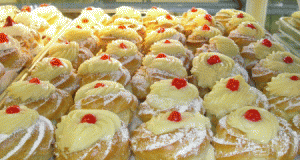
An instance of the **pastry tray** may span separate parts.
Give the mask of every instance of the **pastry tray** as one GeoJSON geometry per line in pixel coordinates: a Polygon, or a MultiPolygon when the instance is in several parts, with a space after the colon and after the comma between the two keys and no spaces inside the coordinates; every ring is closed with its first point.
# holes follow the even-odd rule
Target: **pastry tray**
{"type": "Polygon", "coordinates": [[[290,17],[282,17],[275,23],[278,25],[279,29],[280,32],[285,34],[289,36],[287,37],[292,40],[295,43],[300,45],[300,30],[299,30],[295,28],[290,24],[289,24],[288,20],[292,18],[290,17]]]}
{"type": "Polygon", "coordinates": [[[280,33],[277,33],[273,34],[273,36],[275,39],[276,40],[280,43],[283,44],[286,49],[288,49],[288,51],[297,56],[300,57],[300,46],[289,38],[289,37],[286,36],[286,34],[280,33]]]}

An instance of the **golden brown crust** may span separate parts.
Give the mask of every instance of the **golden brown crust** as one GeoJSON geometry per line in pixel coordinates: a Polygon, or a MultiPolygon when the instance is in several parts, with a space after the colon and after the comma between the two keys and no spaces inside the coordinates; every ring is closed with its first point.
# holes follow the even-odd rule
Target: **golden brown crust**
{"type": "Polygon", "coordinates": [[[10,69],[15,69],[19,71],[20,70],[24,67],[29,66],[31,63],[33,56],[24,52],[21,52],[17,49],[9,49],[7,50],[0,51],[0,63],[2,63],[3,64],[5,68],[10,69]]]}
{"type": "Polygon", "coordinates": [[[89,59],[93,57],[93,54],[88,48],[82,47],[79,48],[79,53],[77,58],[73,61],[72,60],[72,64],[73,68],[77,70],[78,68],[84,61],[89,59]]]}
{"type": "Polygon", "coordinates": [[[278,71],[273,71],[269,69],[262,66],[261,64],[257,63],[252,69],[252,78],[254,81],[257,89],[261,90],[262,92],[265,87],[266,87],[267,83],[271,81],[272,77],[276,77],[279,73],[278,71]]]}

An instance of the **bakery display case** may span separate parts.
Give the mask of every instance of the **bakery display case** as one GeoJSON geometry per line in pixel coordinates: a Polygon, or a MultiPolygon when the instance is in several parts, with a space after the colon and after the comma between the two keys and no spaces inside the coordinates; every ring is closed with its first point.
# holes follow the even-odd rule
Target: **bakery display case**
{"type": "MultiPolygon", "coordinates": [[[[268,12],[262,10],[261,14],[266,14],[265,21],[257,19],[255,15],[246,12],[246,1],[212,0],[189,0],[179,1],[149,0],[79,1],[67,0],[63,1],[5,0],[3,4],[14,4],[0,6],[0,73],[0,82],[3,92],[0,97],[0,143],[0,159],[43,159],[47,160],[82,159],[124,159],[128,160],[179,159],[246,159],[256,158],[297,160],[299,142],[300,100],[300,57],[296,47],[299,43],[298,30],[290,24],[289,17],[283,17],[278,20],[279,33],[271,34],[268,29],[268,12]]],[[[271,13],[273,8],[278,1],[269,1],[271,13]]]]}

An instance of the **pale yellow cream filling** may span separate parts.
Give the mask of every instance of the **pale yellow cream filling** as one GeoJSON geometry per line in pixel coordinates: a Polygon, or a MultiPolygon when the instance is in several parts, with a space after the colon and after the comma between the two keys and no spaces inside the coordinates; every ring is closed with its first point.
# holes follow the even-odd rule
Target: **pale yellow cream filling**
{"type": "Polygon", "coordinates": [[[146,12],[146,17],[153,17],[155,19],[157,17],[168,14],[170,13],[166,10],[161,8],[154,9],[152,8],[150,9],[146,12]]]}
{"type": "Polygon", "coordinates": [[[195,28],[192,33],[191,36],[198,36],[207,38],[211,38],[219,35],[222,35],[221,31],[218,29],[214,27],[211,27],[210,25],[210,30],[203,30],[203,26],[198,26],[200,27],[195,28]]]}
{"type": "Polygon", "coordinates": [[[97,95],[104,96],[110,94],[115,94],[121,91],[126,91],[123,85],[117,82],[105,80],[101,80],[99,81],[95,81],[85,85],[80,88],[76,93],[74,100],[76,102],[80,100],[93,95],[97,95]],[[97,83],[101,83],[105,85],[106,86],[102,87],[95,88],[95,86],[97,83]]]}
{"type": "Polygon", "coordinates": [[[8,96],[10,96],[14,98],[15,99],[20,98],[23,102],[29,99],[35,101],[43,98],[47,98],[53,93],[54,93],[56,88],[48,81],[40,81],[40,84],[30,83],[27,81],[18,81],[13,83],[7,88],[8,92],[8,96]]]}
{"type": "Polygon", "coordinates": [[[242,22],[237,28],[237,30],[240,34],[254,37],[256,39],[260,39],[264,37],[265,36],[265,32],[263,28],[257,23],[256,22],[252,22],[246,21],[247,22],[242,22]],[[249,27],[246,26],[249,24],[253,24],[256,29],[253,29],[249,27]]]}
{"type": "Polygon", "coordinates": [[[281,74],[280,74],[276,77],[272,77],[272,78],[271,82],[267,83],[267,85],[266,90],[270,92],[271,95],[278,96],[285,96],[289,97],[298,96],[300,95],[300,78],[300,74],[290,73],[283,73],[281,74]],[[299,80],[294,81],[289,78],[293,76],[297,76],[299,79],[299,80]]]}
{"type": "Polygon", "coordinates": [[[122,6],[117,8],[116,9],[116,14],[114,15],[118,15],[122,17],[127,17],[131,18],[140,19],[141,17],[141,13],[139,11],[134,9],[134,8],[127,6],[122,6]]]}
{"type": "Polygon", "coordinates": [[[70,153],[83,150],[89,147],[95,143],[100,140],[107,141],[112,139],[116,132],[120,129],[121,125],[121,120],[117,115],[112,112],[105,110],[74,110],[67,115],[62,117],[62,122],[58,123],[56,133],[55,132],[56,138],[56,144],[58,148],[62,151],[68,152],[70,153]],[[89,123],[81,123],[82,118],[87,114],[93,114],[97,120],[95,124],[89,123]]]}
{"type": "Polygon", "coordinates": [[[173,106],[184,104],[191,101],[196,98],[199,97],[199,93],[197,88],[193,84],[187,83],[187,86],[186,86],[182,88],[178,89],[174,86],[172,86],[172,81],[173,80],[169,79],[167,80],[163,80],[156,82],[152,85],[150,87],[151,90],[149,94],[146,99],[147,102],[151,107],[159,109],[167,109],[173,106]],[[158,102],[157,98],[161,99],[158,102]]]}
{"type": "Polygon", "coordinates": [[[39,117],[39,115],[37,111],[30,109],[29,109],[25,106],[22,105],[18,107],[20,107],[20,111],[19,113],[11,114],[7,114],[5,108],[4,110],[0,110],[0,119],[1,125],[0,130],[0,134],[5,134],[10,135],[14,132],[18,130],[25,129],[29,128],[31,126],[36,123],[36,122],[39,117]]]}
{"type": "Polygon", "coordinates": [[[145,43],[148,44],[153,44],[155,42],[160,40],[169,38],[179,33],[173,28],[165,28],[165,31],[162,33],[158,33],[158,30],[161,28],[158,28],[158,29],[147,34],[146,38],[145,39],[145,43]]]}
{"type": "Polygon", "coordinates": [[[187,72],[183,65],[182,61],[175,57],[166,55],[168,57],[162,58],[156,58],[156,55],[146,55],[143,59],[143,60],[142,64],[147,67],[151,68],[155,68],[169,72],[172,74],[174,74],[180,77],[185,77],[187,76],[187,72]]]}
{"type": "Polygon", "coordinates": [[[251,91],[250,88],[249,84],[247,84],[241,75],[236,75],[238,76],[231,77],[224,79],[222,79],[214,85],[211,92],[208,93],[204,98],[203,105],[207,111],[209,113],[217,116],[218,117],[222,117],[234,110],[243,106],[256,104],[255,103],[258,96],[258,95],[251,91]],[[230,79],[232,78],[239,81],[239,89],[236,91],[232,91],[226,87],[228,80],[230,79]]]}
{"type": "Polygon", "coordinates": [[[133,56],[137,54],[139,52],[137,46],[133,43],[129,41],[125,40],[117,40],[113,41],[107,45],[107,49],[105,53],[112,55],[116,55],[120,57],[129,56],[133,56]],[[120,44],[123,43],[126,45],[126,48],[124,49],[120,47],[120,44]]]}
{"type": "Polygon", "coordinates": [[[258,59],[262,59],[267,58],[265,57],[275,51],[285,51],[285,49],[279,44],[277,42],[271,41],[272,45],[271,47],[268,47],[262,44],[263,40],[264,39],[257,41],[254,45],[254,46],[253,50],[254,48],[255,57],[258,59]]]}
{"type": "Polygon", "coordinates": [[[265,109],[258,108],[258,107],[247,106],[236,110],[236,111],[230,113],[227,120],[227,124],[234,128],[238,129],[243,132],[246,133],[248,139],[252,140],[258,143],[265,144],[266,144],[276,136],[279,129],[279,123],[276,117],[265,109]],[[244,114],[250,109],[254,109],[258,110],[261,116],[261,120],[257,122],[253,122],[248,120],[244,117],[244,114]]]}
{"type": "Polygon", "coordinates": [[[127,29],[123,29],[117,28],[120,26],[106,26],[97,31],[95,34],[101,37],[108,37],[125,38],[131,40],[135,40],[137,42],[141,41],[142,39],[139,35],[134,29],[127,27],[125,28],[127,29]]]}
{"type": "Polygon", "coordinates": [[[268,68],[275,71],[285,72],[292,73],[300,73],[300,58],[288,52],[285,52],[280,51],[276,52],[272,52],[274,53],[268,55],[264,60],[265,61],[259,61],[262,63],[260,63],[263,67],[268,68]],[[286,57],[289,56],[293,59],[293,63],[286,63],[284,62],[284,58],[286,57]]]}
{"type": "Polygon", "coordinates": [[[154,117],[146,123],[146,128],[150,131],[156,135],[159,135],[169,133],[177,129],[184,128],[198,128],[202,130],[205,130],[210,128],[211,127],[210,120],[206,117],[200,114],[199,112],[195,113],[191,113],[187,112],[181,113],[182,120],[178,122],[175,122],[168,120],[168,118],[171,113],[172,112],[165,112],[167,113],[162,113],[154,117]]]}
{"type": "Polygon", "coordinates": [[[230,57],[233,57],[240,54],[239,52],[239,48],[238,47],[233,40],[227,37],[226,37],[219,35],[217,36],[216,36],[210,39],[209,42],[211,44],[215,44],[217,49],[220,53],[224,54],[230,57]]]}
{"type": "Polygon", "coordinates": [[[243,22],[247,22],[245,21],[252,22],[256,22],[255,18],[253,17],[249,14],[245,12],[240,11],[224,10],[224,12],[229,14],[233,16],[232,17],[228,22],[229,25],[233,27],[237,26],[243,22]],[[238,18],[237,15],[239,14],[242,13],[244,17],[242,18],[238,18]]]}
{"type": "Polygon", "coordinates": [[[170,15],[172,19],[168,19],[167,20],[166,15],[162,16],[157,17],[157,19],[156,19],[158,23],[158,25],[161,25],[169,23],[170,24],[176,25],[180,23],[180,20],[176,17],[172,15],[170,15]]]}
{"type": "Polygon", "coordinates": [[[113,58],[110,58],[110,60],[102,60],[100,56],[95,56],[97,57],[90,58],[90,59],[85,61],[79,66],[78,70],[78,74],[80,75],[87,74],[92,73],[90,74],[97,73],[109,73],[114,71],[118,71],[122,66],[122,64],[117,60],[113,58]]]}
{"type": "Polygon", "coordinates": [[[300,11],[296,11],[298,12],[295,12],[290,16],[294,18],[299,18],[300,20],[300,11]]]}
{"type": "Polygon", "coordinates": [[[225,78],[229,76],[234,66],[234,61],[229,57],[219,53],[214,52],[210,52],[208,53],[204,53],[200,54],[193,59],[193,68],[191,69],[191,73],[196,77],[198,81],[198,85],[204,88],[208,88],[206,87],[212,88],[215,83],[222,78],[225,78]],[[212,55],[216,55],[220,57],[221,62],[216,64],[211,65],[207,63],[207,61],[212,55]]]}
{"type": "Polygon", "coordinates": [[[50,61],[54,58],[52,57],[48,58],[41,59],[43,60],[39,62],[38,62],[35,67],[32,71],[31,73],[31,77],[35,77],[38,78],[43,81],[50,81],[60,75],[65,74],[70,74],[72,70],[72,65],[70,61],[62,58],[60,58],[58,59],[62,62],[62,66],[52,66],[50,63],[50,61]]]}
{"type": "Polygon", "coordinates": [[[216,22],[213,16],[210,18],[212,18],[211,22],[206,19],[205,18],[206,14],[201,14],[197,16],[192,20],[198,25],[196,26],[202,26],[206,24],[210,26],[215,26],[216,24],[216,22]]]}
{"type": "Polygon", "coordinates": [[[20,47],[20,42],[15,39],[9,35],[7,35],[8,42],[2,43],[0,43],[0,49],[1,51],[9,49],[20,49],[21,45],[20,47]]]}
{"type": "Polygon", "coordinates": [[[156,42],[151,46],[150,51],[152,54],[156,55],[160,53],[164,53],[168,55],[174,56],[179,55],[186,55],[186,50],[182,43],[181,43],[177,40],[167,39],[172,43],[163,43],[167,40],[165,39],[163,40],[159,40],[161,41],[156,42]]]}
{"type": "Polygon", "coordinates": [[[33,37],[32,32],[33,30],[26,26],[20,23],[21,24],[15,24],[12,26],[6,27],[2,27],[0,28],[0,32],[4,33],[13,37],[17,37],[19,36],[25,39],[29,39],[33,37]]]}
{"type": "Polygon", "coordinates": [[[79,42],[80,41],[89,38],[87,37],[91,37],[93,33],[92,34],[92,30],[86,29],[80,29],[73,27],[74,28],[67,29],[64,34],[63,37],[70,42],[73,41],[79,42]]]}
{"type": "Polygon", "coordinates": [[[204,14],[208,14],[208,13],[205,9],[199,8],[195,8],[198,10],[195,12],[191,12],[191,9],[189,9],[186,15],[186,18],[189,19],[193,19],[199,15],[204,14]]]}
{"type": "Polygon", "coordinates": [[[62,58],[66,59],[70,61],[73,61],[78,57],[79,53],[79,44],[77,42],[73,41],[68,44],[61,43],[57,43],[53,44],[51,48],[49,48],[49,52],[48,50],[49,55],[53,57],[62,58]]]}
{"type": "Polygon", "coordinates": [[[86,10],[86,8],[81,11],[81,15],[87,15],[95,17],[97,20],[101,19],[101,17],[105,15],[105,13],[103,9],[99,8],[92,7],[91,6],[92,10],[86,10]]]}

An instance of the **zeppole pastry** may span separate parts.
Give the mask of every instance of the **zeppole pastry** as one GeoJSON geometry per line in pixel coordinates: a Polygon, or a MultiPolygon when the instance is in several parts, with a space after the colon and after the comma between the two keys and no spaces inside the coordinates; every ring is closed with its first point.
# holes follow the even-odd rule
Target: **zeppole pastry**
{"type": "Polygon", "coordinates": [[[300,11],[296,11],[298,12],[295,12],[292,14],[290,19],[288,19],[288,23],[290,24],[297,29],[300,30],[300,11]]]}
{"type": "Polygon", "coordinates": [[[229,38],[235,41],[235,42],[239,47],[241,51],[244,46],[248,46],[249,44],[265,37],[265,33],[264,29],[257,23],[255,22],[245,21],[247,22],[242,22],[237,28],[229,33],[228,38],[229,38]]]}
{"type": "Polygon", "coordinates": [[[168,14],[157,17],[155,20],[154,20],[148,23],[147,26],[147,32],[149,32],[153,30],[155,30],[162,27],[167,28],[173,28],[177,30],[179,32],[183,32],[183,28],[184,29],[180,23],[180,19],[175,16],[168,14]]]}
{"type": "Polygon", "coordinates": [[[79,66],[78,71],[78,75],[81,79],[81,81],[80,85],[82,86],[88,83],[90,83],[96,80],[108,80],[115,81],[122,84],[122,85],[126,87],[128,85],[131,78],[130,73],[119,61],[113,58],[106,54],[104,54],[100,56],[96,56],[90,59],[85,61],[79,66]]]}
{"type": "Polygon", "coordinates": [[[278,52],[272,52],[274,53],[268,55],[265,59],[261,59],[252,69],[252,78],[254,81],[256,86],[259,90],[263,90],[263,89],[266,85],[266,83],[271,81],[271,78],[276,76],[280,73],[285,73],[283,72],[292,73],[300,73],[300,58],[288,52],[276,51],[278,52]]]}
{"type": "Polygon", "coordinates": [[[222,34],[220,30],[214,27],[209,27],[209,26],[205,24],[202,26],[200,26],[194,29],[191,34],[187,37],[187,39],[186,43],[189,49],[193,51],[194,54],[196,52],[196,48],[200,48],[203,45],[208,43],[210,39],[211,38],[222,34]]]}
{"type": "Polygon", "coordinates": [[[208,13],[205,9],[192,7],[192,8],[188,10],[189,11],[183,13],[182,17],[181,24],[184,25],[191,21],[199,15],[208,14],[208,13]]]}
{"type": "Polygon", "coordinates": [[[166,10],[165,9],[153,6],[151,9],[147,10],[145,17],[143,18],[143,22],[144,26],[146,26],[147,27],[149,23],[151,23],[156,20],[156,18],[160,16],[164,16],[170,13],[166,10]]]}
{"type": "Polygon", "coordinates": [[[94,159],[109,160],[126,160],[130,157],[129,142],[129,132],[126,126],[120,119],[117,115],[109,111],[103,110],[74,110],[67,115],[62,117],[62,121],[57,125],[57,129],[55,135],[56,139],[55,148],[55,155],[57,160],[90,160],[94,159]]]}
{"type": "Polygon", "coordinates": [[[15,17],[15,15],[21,12],[17,6],[11,5],[1,5],[0,8],[0,26],[3,26],[5,22],[7,17],[9,16],[11,17],[15,17]]]}
{"type": "Polygon", "coordinates": [[[254,87],[250,86],[241,75],[236,75],[236,76],[223,79],[223,78],[215,84],[210,92],[204,96],[203,105],[206,111],[206,116],[210,118],[214,128],[218,123],[219,119],[223,117],[233,111],[244,106],[248,106],[249,105],[267,109],[267,111],[270,107],[266,96],[260,91],[254,87]]]}
{"type": "Polygon", "coordinates": [[[74,27],[75,25],[77,29],[78,28],[86,30],[92,30],[93,34],[96,30],[97,29],[103,27],[103,25],[98,23],[96,18],[93,16],[89,14],[81,14],[75,19],[74,20],[72,24],[74,27]]]}
{"type": "Polygon", "coordinates": [[[106,49],[105,54],[107,54],[119,61],[120,61],[123,66],[129,71],[132,76],[136,71],[141,66],[142,60],[143,55],[139,52],[137,46],[133,43],[129,41],[125,40],[115,40],[108,44],[106,49]]]}
{"type": "Polygon", "coordinates": [[[189,81],[197,86],[199,91],[200,97],[202,97],[212,89],[216,82],[223,78],[231,77],[240,74],[241,74],[247,83],[249,79],[247,71],[243,68],[237,63],[236,63],[229,57],[220,53],[214,52],[206,52],[200,54],[193,59],[193,66],[191,70],[192,76],[189,81]]]}
{"type": "Polygon", "coordinates": [[[246,106],[236,110],[220,120],[217,129],[215,137],[213,139],[212,143],[215,149],[216,159],[221,160],[229,159],[234,160],[239,160],[246,159],[244,160],[264,159],[268,159],[277,160],[281,159],[288,160],[292,160],[296,157],[298,149],[298,140],[297,133],[291,129],[287,122],[283,118],[278,118],[266,110],[264,109],[250,106],[246,106]]]}
{"type": "Polygon", "coordinates": [[[92,17],[96,19],[96,23],[97,22],[103,25],[107,25],[111,18],[109,15],[105,14],[104,10],[101,8],[96,8],[91,6],[86,8],[81,11],[81,15],[87,15],[88,17],[92,17]]]}
{"type": "Polygon", "coordinates": [[[73,99],[72,99],[71,95],[64,91],[56,88],[52,84],[47,81],[41,81],[37,78],[33,78],[29,81],[18,81],[11,84],[7,89],[8,93],[7,94],[8,96],[1,107],[7,108],[12,105],[24,105],[31,109],[38,111],[40,115],[44,116],[54,122],[58,122],[62,115],[66,114],[73,103],[73,99]]]}
{"type": "Polygon", "coordinates": [[[72,42],[59,43],[55,43],[49,48],[48,52],[48,56],[53,57],[59,58],[63,58],[69,60],[72,64],[73,68],[77,70],[78,68],[84,61],[89,59],[93,57],[93,53],[88,49],[84,47],[79,47],[79,45],[76,41],[72,41],[72,42]]]}
{"type": "Polygon", "coordinates": [[[214,17],[216,21],[220,22],[223,26],[227,26],[225,25],[231,20],[233,16],[239,14],[237,13],[242,12],[242,13],[244,12],[234,9],[220,9],[222,10],[218,11],[214,17]]]}
{"type": "Polygon", "coordinates": [[[291,121],[296,114],[300,114],[300,74],[292,73],[282,73],[275,77],[272,77],[271,82],[268,82],[264,90],[265,93],[271,106],[270,111],[276,115],[281,117],[288,121],[291,121]]]}
{"type": "Polygon", "coordinates": [[[131,84],[132,90],[135,95],[140,99],[142,100],[146,98],[146,96],[150,91],[150,87],[154,82],[159,81],[164,79],[183,78],[187,78],[187,72],[183,65],[182,61],[175,57],[166,55],[162,53],[161,53],[157,55],[146,55],[143,60],[143,67],[139,68],[135,75],[132,77],[131,84]]]}
{"type": "Polygon", "coordinates": [[[83,86],[77,91],[74,99],[75,103],[69,110],[82,109],[102,109],[111,111],[118,115],[121,119],[123,121],[128,125],[131,121],[132,117],[138,105],[138,101],[136,97],[130,92],[124,88],[124,86],[117,82],[104,80],[96,81],[90,83],[83,86]]]}
{"type": "Polygon", "coordinates": [[[258,60],[264,59],[270,54],[273,52],[281,51],[285,51],[285,50],[279,43],[272,41],[268,39],[262,39],[255,42],[251,43],[247,46],[243,47],[241,54],[245,61],[245,67],[251,76],[251,74],[252,68],[260,61],[258,60]]]}
{"type": "Polygon", "coordinates": [[[33,10],[32,9],[32,13],[36,14],[37,15],[42,18],[43,18],[51,25],[53,24],[61,18],[59,17],[63,17],[63,15],[55,6],[47,4],[41,4],[39,7],[33,10]]]}
{"type": "Polygon", "coordinates": [[[132,7],[128,6],[123,6],[116,8],[116,13],[113,15],[111,20],[113,21],[119,18],[125,18],[129,19],[131,18],[135,19],[140,22],[142,22],[142,17],[141,12],[137,10],[132,7]]]}
{"type": "Polygon", "coordinates": [[[183,62],[183,66],[188,70],[190,70],[191,66],[192,59],[194,58],[192,51],[188,50],[184,45],[177,40],[169,39],[165,39],[158,41],[151,45],[150,50],[147,54],[153,55],[157,55],[161,53],[163,53],[170,56],[173,56],[179,59],[183,62]]]}
{"type": "Polygon", "coordinates": [[[209,39],[209,44],[203,44],[201,48],[197,48],[196,51],[195,56],[196,56],[201,53],[206,52],[218,52],[230,57],[231,58],[237,63],[241,65],[242,67],[244,64],[244,60],[240,54],[239,49],[239,48],[232,39],[219,35],[209,39]]]}
{"type": "Polygon", "coordinates": [[[103,52],[106,51],[107,45],[110,43],[114,40],[121,39],[130,41],[137,45],[138,49],[141,50],[142,40],[143,40],[141,36],[137,33],[137,31],[131,28],[127,27],[123,25],[115,25],[111,26],[106,26],[98,30],[96,30],[95,34],[99,39],[99,43],[101,48],[103,52]]]}
{"type": "Polygon", "coordinates": [[[186,39],[184,35],[173,28],[159,28],[155,30],[148,33],[144,40],[143,47],[144,47],[144,51],[145,53],[149,52],[150,47],[156,42],[165,39],[171,39],[180,41],[183,45],[184,44],[186,43],[186,39]]]}
{"type": "Polygon", "coordinates": [[[79,87],[79,84],[80,80],[77,76],[73,71],[73,68],[71,62],[67,60],[62,58],[57,58],[50,57],[42,59],[40,62],[37,62],[33,69],[29,74],[28,78],[27,79],[29,80],[33,78],[37,78],[42,81],[48,81],[52,84],[57,88],[65,91],[71,94],[72,95],[76,92],[79,87]]]}
{"type": "Polygon", "coordinates": [[[210,144],[212,133],[210,130],[211,125],[210,124],[209,119],[200,114],[199,112],[195,113],[186,112],[180,113],[176,111],[170,112],[162,113],[154,117],[149,121],[140,125],[139,127],[132,132],[131,137],[131,148],[134,154],[136,160],[156,160],[154,159],[175,160],[179,159],[183,160],[204,159],[214,160],[215,159],[213,147],[210,144]]]}
{"type": "Polygon", "coordinates": [[[15,105],[7,107],[5,110],[0,110],[0,125],[1,123],[0,132],[0,144],[1,148],[0,153],[0,160],[17,160],[21,159],[28,160],[47,160],[53,157],[54,132],[54,127],[51,122],[46,117],[40,116],[38,112],[23,105],[15,105]]]}
{"type": "Polygon", "coordinates": [[[31,65],[30,64],[32,60],[32,56],[21,50],[20,46],[20,42],[15,39],[9,35],[0,32],[0,63],[2,63],[6,70],[14,70],[17,72],[19,71],[23,68],[29,65],[31,65]]]}
{"type": "Polygon", "coordinates": [[[171,111],[177,111],[181,113],[186,112],[192,112],[194,113],[199,112],[203,115],[205,113],[204,109],[202,105],[202,98],[200,98],[197,87],[192,84],[188,83],[185,79],[174,78],[173,80],[169,79],[156,82],[150,86],[150,92],[147,96],[145,101],[138,106],[138,114],[141,119],[145,122],[149,120],[154,116],[160,114],[158,113],[163,113],[171,111]]]}
{"type": "Polygon", "coordinates": [[[117,20],[116,18],[112,24],[113,25],[123,26],[134,29],[142,38],[145,38],[146,34],[146,27],[141,24],[143,23],[136,20],[137,19],[129,18],[130,19],[124,18],[118,18],[117,20]]]}

